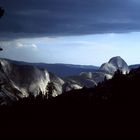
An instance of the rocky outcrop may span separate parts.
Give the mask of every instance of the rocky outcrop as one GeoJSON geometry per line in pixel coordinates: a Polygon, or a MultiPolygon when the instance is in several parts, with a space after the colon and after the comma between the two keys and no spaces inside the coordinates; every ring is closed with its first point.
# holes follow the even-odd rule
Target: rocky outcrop
{"type": "Polygon", "coordinates": [[[111,58],[108,63],[106,63],[102,64],[102,65],[99,70],[104,72],[107,73],[112,74],[112,75],[118,70],[119,70],[124,74],[129,73],[129,68],[127,64],[120,56],[116,56],[116,57],[111,58]]]}
{"type": "Polygon", "coordinates": [[[29,65],[21,65],[19,61],[19,65],[17,62],[15,63],[12,61],[4,59],[0,59],[0,81],[1,87],[0,96],[1,104],[3,104],[3,99],[7,98],[9,100],[14,101],[12,100],[17,100],[20,98],[28,97],[30,95],[36,96],[40,94],[40,93],[44,95],[45,96],[49,91],[48,92],[46,88],[48,84],[48,83],[53,82],[54,86],[55,84],[55,89],[52,96],[54,96],[54,97],[62,93],[62,86],[64,82],[63,80],[56,76],[52,74],[48,74],[50,73],[45,69],[45,70],[37,68],[37,67],[29,65]]]}

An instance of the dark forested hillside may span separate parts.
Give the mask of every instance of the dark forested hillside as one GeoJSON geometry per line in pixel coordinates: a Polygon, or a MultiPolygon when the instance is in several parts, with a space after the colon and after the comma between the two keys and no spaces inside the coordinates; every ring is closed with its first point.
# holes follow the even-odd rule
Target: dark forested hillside
{"type": "Polygon", "coordinates": [[[96,87],[90,89],[84,88],[80,90],[71,91],[63,94],[55,98],[47,100],[41,96],[36,97],[38,98],[31,97],[23,99],[17,102],[11,106],[4,106],[0,108],[0,117],[1,121],[0,130],[0,135],[56,135],[140,135],[140,128],[139,130],[140,122],[140,117],[139,113],[140,103],[140,68],[132,70],[128,75],[122,75],[121,72],[117,71],[112,80],[105,80],[105,82],[101,83],[96,87]]]}

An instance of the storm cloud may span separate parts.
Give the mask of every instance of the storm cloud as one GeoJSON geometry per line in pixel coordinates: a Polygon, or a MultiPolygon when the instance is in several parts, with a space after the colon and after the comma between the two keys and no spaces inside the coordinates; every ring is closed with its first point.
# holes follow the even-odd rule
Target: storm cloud
{"type": "Polygon", "coordinates": [[[135,32],[140,31],[140,0],[19,0],[0,0],[0,4],[5,10],[5,14],[0,21],[0,30],[2,34],[6,36],[14,33],[13,38],[15,38],[18,36],[22,36],[26,37],[31,36],[59,36],[78,35],[95,34],[114,33],[135,32]]]}

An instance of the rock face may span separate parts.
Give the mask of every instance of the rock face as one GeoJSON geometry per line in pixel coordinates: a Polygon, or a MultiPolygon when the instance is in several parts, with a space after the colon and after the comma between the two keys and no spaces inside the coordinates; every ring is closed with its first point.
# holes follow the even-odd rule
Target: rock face
{"type": "Polygon", "coordinates": [[[64,85],[63,86],[63,91],[69,91],[75,89],[80,89],[84,87],[89,88],[93,87],[97,85],[93,78],[93,76],[92,72],[83,72],[78,75],[73,76],[69,77],[68,77],[64,80],[66,81],[64,85]]]}
{"type": "Polygon", "coordinates": [[[109,63],[105,63],[101,65],[100,70],[101,71],[106,72],[104,73],[112,74],[112,76],[115,72],[116,70],[117,72],[117,68],[113,65],[109,63]]]}
{"type": "Polygon", "coordinates": [[[117,70],[119,70],[124,74],[129,73],[129,68],[127,64],[120,56],[116,56],[116,57],[111,58],[108,63],[101,64],[103,65],[100,67],[101,72],[102,71],[110,74],[114,74],[117,70]]]}
{"type": "Polygon", "coordinates": [[[63,86],[63,91],[66,92],[73,90],[81,89],[83,87],[79,85],[81,84],[76,83],[78,82],[73,80],[69,80],[66,82],[65,83],[63,86]]]}
{"type": "MultiPolygon", "coordinates": [[[[71,77],[67,77],[67,83],[66,85],[69,86],[69,91],[71,86],[71,85],[75,85],[77,88],[78,89],[84,87],[90,88],[95,86],[100,82],[104,81],[104,79],[111,79],[116,71],[119,70],[124,74],[129,73],[129,68],[127,64],[121,57],[117,56],[118,57],[114,57],[110,59],[108,63],[106,63],[102,64],[98,71],[94,72],[82,72],[78,75],[72,76],[71,77]]],[[[66,86],[65,87],[64,92],[66,90],[66,86]]]]}
{"type": "Polygon", "coordinates": [[[69,77],[66,78],[63,90],[66,91],[69,91],[71,88],[71,90],[74,89],[80,89],[84,87],[89,88],[91,88],[97,86],[98,83],[104,81],[105,77],[107,78],[105,79],[111,79],[112,77],[112,75],[110,74],[98,71],[99,72],[83,72],[78,75],[73,76],[69,77]],[[67,89],[67,85],[69,87],[68,90],[67,89]],[[75,88],[72,87],[75,85],[75,88]]]}
{"type": "Polygon", "coordinates": [[[53,92],[52,96],[55,97],[61,94],[62,94],[63,90],[62,87],[64,83],[64,81],[62,79],[55,75],[51,73],[49,73],[50,81],[51,82],[53,83],[55,88],[53,92]]]}
{"type": "Polygon", "coordinates": [[[46,86],[47,86],[49,82],[53,82],[56,88],[55,89],[52,96],[57,96],[57,95],[62,93],[62,84],[64,83],[63,80],[52,74],[49,74],[47,70],[42,70],[37,68],[37,67],[29,65],[23,65],[15,63],[12,61],[11,61],[4,59],[0,59],[0,79],[1,87],[0,98],[2,99],[0,103],[1,104],[3,104],[3,100],[4,98],[8,98],[8,100],[17,100],[20,98],[28,97],[30,95],[36,96],[41,93],[44,95],[46,95],[48,91],[46,90],[46,86]]]}
{"type": "Polygon", "coordinates": [[[106,79],[110,79],[114,76],[113,75],[103,72],[98,71],[98,72],[93,73],[93,78],[97,85],[99,82],[103,82],[106,77],[106,79]]]}
{"type": "Polygon", "coordinates": [[[4,75],[6,80],[6,81],[13,86],[19,90],[19,91],[23,93],[22,95],[25,97],[28,96],[28,93],[34,93],[35,97],[41,90],[42,94],[44,94],[46,93],[46,86],[50,80],[49,78],[49,74],[45,69],[45,71],[38,69],[37,68],[33,66],[21,65],[20,66],[9,61],[5,60],[0,60],[1,70],[4,78],[4,75]]]}

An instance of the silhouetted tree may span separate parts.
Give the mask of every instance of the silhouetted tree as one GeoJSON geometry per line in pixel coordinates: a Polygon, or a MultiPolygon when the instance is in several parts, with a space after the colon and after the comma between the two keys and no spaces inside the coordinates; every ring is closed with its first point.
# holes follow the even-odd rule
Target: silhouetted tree
{"type": "Polygon", "coordinates": [[[56,89],[53,82],[49,82],[46,88],[47,90],[47,99],[49,98],[53,98],[52,97],[54,90],[56,90],[56,89]]]}
{"type": "Polygon", "coordinates": [[[4,14],[4,10],[1,6],[0,9],[0,19],[4,14]]]}
{"type": "Polygon", "coordinates": [[[107,77],[105,75],[104,80],[105,83],[107,81],[107,77]]]}
{"type": "MultiPolygon", "coordinates": [[[[4,14],[4,10],[1,6],[0,9],[0,19],[4,14]]],[[[0,51],[2,51],[3,50],[0,46],[0,51]]]]}

